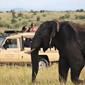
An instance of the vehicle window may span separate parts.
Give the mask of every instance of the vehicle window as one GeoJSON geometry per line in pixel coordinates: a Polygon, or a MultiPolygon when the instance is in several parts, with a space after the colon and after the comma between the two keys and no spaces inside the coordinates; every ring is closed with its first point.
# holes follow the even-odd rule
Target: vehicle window
{"type": "Polygon", "coordinates": [[[7,39],[4,46],[6,48],[17,48],[17,39],[7,39]]]}
{"type": "Polygon", "coordinates": [[[29,47],[30,48],[31,47],[32,39],[33,38],[26,38],[25,43],[25,47],[29,47]]]}
{"type": "Polygon", "coordinates": [[[1,38],[3,37],[0,37],[0,48],[5,39],[5,37],[1,38]]]}

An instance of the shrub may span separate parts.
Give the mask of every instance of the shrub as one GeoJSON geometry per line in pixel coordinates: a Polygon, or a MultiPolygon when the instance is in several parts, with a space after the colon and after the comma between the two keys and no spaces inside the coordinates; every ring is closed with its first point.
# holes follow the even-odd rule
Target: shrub
{"type": "Polygon", "coordinates": [[[17,21],[13,18],[12,17],[11,23],[16,23],[17,21]]]}
{"type": "Polygon", "coordinates": [[[65,17],[68,18],[70,17],[70,14],[65,14],[65,17]]]}
{"type": "Polygon", "coordinates": [[[77,9],[76,12],[84,12],[84,10],[82,9],[78,10],[80,9],[77,9]]]}
{"type": "Polygon", "coordinates": [[[46,17],[46,14],[43,14],[43,17],[46,17]]]}
{"type": "Polygon", "coordinates": [[[62,16],[58,19],[65,19],[65,16],[62,16]]]}
{"type": "Polygon", "coordinates": [[[32,22],[32,20],[27,21],[30,22],[32,22]]]}
{"type": "Polygon", "coordinates": [[[12,12],[12,17],[15,18],[16,18],[15,13],[16,12],[12,12]]]}
{"type": "Polygon", "coordinates": [[[84,12],[84,10],[82,9],[80,9],[80,12],[84,12]]]}
{"type": "Polygon", "coordinates": [[[18,15],[18,17],[23,17],[23,14],[20,12],[18,15]]]}
{"type": "Polygon", "coordinates": [[[35,15],[38,13],[34,12],[34,16],[35,15]]]}
{"type": "Polygon", "coordinates": [[[65,14],[65,15],[60,17],[59,19],[65,19],[70,17],[70,14],[65,14]]]}
{"type": "Polygon", "coordinates": [[[31,10],[32,13],[35,13],[33,12],[35,11],[31,10]]]}
{"type": "Polygon", "coordinates": [[[81,10],[77,9],[76,12],[79,12],[81,10]]]}
{"type": "Polygon", "coordinates": [[[75,19],[78,19],[80,17],[76,16],[75,15],[75,19]]]}
{"type": "Polygon", "coordinates": [[[9,13],[9,11],[5,11],[8,13],[9,13]]]}
{"type": "Polygon", "coordinates": [[[56,20],[58,19],[53,19],[56,20]]]}
{"type": "Polygon", "coordinates": [[[75,14],[75,19],[85,19],[85,15],[78,15],[80,16],[76,15],[75,14]]]}
{"type": "Polygon", "coordinates": [[[21,19],[18,20],[21,21],[21,19]]]}
{"type": "Polygon", "coordinates": [[[37,17],[37,21],[40,21],[40,17],[37,17]]]}

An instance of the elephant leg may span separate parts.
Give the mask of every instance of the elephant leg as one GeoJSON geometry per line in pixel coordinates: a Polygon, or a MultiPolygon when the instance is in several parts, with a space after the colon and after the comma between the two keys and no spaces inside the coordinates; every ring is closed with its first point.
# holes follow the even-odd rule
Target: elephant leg
{"type": "Polygon", "coordinates": [[[83,83],[83,80],[79,80],[79,76],[81,71],[84,66],[84,63],[81,63],[84,61],[81,62],[77,61],[79,62],[74,62],[71,66],[71,78],[72,82],[76,84],[83,83]]]}
{"type": "Polygon", "coordinates": [[[71,68],[71,78],[72,82],[76,84],[81,84],[79,83],[83,84],[83,80],[79,80],[79,76],[81,71],[83,67],[82,68],[76,71],[75,72],[76,69],[71,68]]]}
{"type": "Polygon", "coordinates": [[[81,71],[84,66],[84,59],[82,54],[80,50],[78,49],[74,49],[76,50],[70,51],[71,55],[67,56],[69,57],[69,62],[71,69],[71,78],[72,82],[76,84],[77,83],[83,83],[83,81],[81,80],[79,80],[79,76],[81,71]]]}
{"type": "Polygon", "coordinates": [[[69,69],[69,64],[67,59],[62,57],[60,57],[59,62],[59,80],[62,84],[62,82],[66,83],[68,71],[69,69]]]}
{"type": "Polygon", "coordinates": [[[31,53],[32,66],[32,82],[36,82],[35,81],[38,71],[38,50],[36,50],[31,53]]]}

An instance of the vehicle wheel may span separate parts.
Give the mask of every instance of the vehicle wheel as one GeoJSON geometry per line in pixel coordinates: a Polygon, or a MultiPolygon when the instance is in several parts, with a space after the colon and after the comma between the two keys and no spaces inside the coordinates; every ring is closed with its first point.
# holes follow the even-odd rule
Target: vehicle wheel
{"type": "Polygon", "coordinates": [[[48,67],[48,61],[45,59],[39,59],[39,68],[44,68],[48,67]]]}

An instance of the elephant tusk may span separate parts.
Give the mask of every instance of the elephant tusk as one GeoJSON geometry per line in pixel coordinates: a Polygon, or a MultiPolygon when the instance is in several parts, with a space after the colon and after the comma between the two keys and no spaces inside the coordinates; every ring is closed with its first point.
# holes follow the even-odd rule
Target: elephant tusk
{"type": "Polygon", "coordinates": [[[32,52],[37,48],[33,48],[33,49],[27,52],[24,52],[30,54],[32,52]]]}

